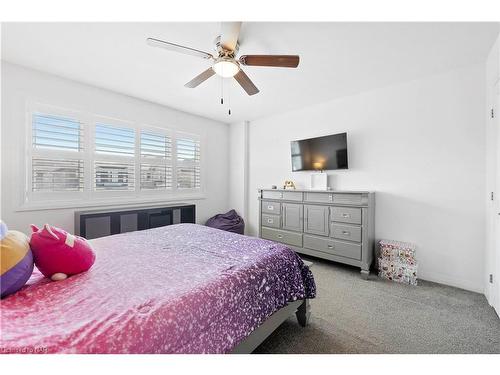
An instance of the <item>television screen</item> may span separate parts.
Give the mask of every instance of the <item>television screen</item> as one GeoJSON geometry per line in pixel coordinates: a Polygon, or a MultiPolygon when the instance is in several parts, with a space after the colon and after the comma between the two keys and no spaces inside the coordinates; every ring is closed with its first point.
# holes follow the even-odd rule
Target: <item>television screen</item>
{"type": "Polygon", "coordinates": [[[291,141],[291,149],[292,171],[319,170],[325,170],[348,169],[347,140],[347,133],[340,133],[338,134],[301,140],[291,141]]]}

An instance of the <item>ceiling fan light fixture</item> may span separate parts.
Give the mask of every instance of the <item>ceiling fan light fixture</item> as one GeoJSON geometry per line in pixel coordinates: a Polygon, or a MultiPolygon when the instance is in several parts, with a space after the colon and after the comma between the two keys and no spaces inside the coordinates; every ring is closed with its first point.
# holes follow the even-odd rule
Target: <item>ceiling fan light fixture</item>
{"type": "Polygon", "coordinates": [[[239,72],[240,68],[238,63],[233,59],[232,59],[221,58],[217,59],[212,68],[215,72],[218,75],[224,78],[228,78],[233,77],[239,72]]]}

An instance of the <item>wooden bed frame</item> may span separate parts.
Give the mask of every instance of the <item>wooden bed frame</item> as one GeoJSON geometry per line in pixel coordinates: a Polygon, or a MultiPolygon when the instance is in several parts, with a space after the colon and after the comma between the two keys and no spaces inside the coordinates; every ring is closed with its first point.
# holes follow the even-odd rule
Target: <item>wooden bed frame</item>
{"type": "Polygon", "coordinates": [[[260,326],[255,330],[244,340],[232,350],[231,354],[250,354],[272,333],[286,320],[295,313],[299,324],[303,327],[307,326],[310,315],[310,306],[308,298],[303,300],[298,300],[290,303],[273,314],[260,326]]]}

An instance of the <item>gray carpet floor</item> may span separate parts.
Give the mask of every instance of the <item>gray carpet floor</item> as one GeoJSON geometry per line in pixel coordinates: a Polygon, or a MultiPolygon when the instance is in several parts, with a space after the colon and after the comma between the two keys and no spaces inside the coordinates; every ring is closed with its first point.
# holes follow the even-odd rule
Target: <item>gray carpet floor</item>
{"type": "Polygon", "coordinates": [[[312,269],[317,285],[317,298],[311,301],[312,312],[309,326],[301,328],[293,316],[285,322],[254,351],[257,353],[500,353],[500,320],[491,306],[489,306],[484,295],[434,283],[419,280],[419,286],[413,287],[383,280],[372,274],[369,280],[360,279],[359,269],[313,258],[304,258],[315,263],[312,269]]]}

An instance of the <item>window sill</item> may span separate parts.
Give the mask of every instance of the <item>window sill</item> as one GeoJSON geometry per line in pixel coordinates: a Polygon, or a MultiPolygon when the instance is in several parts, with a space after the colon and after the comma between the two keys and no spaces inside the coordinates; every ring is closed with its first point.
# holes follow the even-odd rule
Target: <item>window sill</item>
{"type": "Polygon", "coordinates": [[[25,203],[15,210],[15,212],[43,211],[48,210],[78,209],[79,208],[98,208],[112,206],[118,206],[126,208],[133,208],[143,206],[149,204],[156,206],[184,201],[201,200],[206,199],[205,193],[197,192],[192,194],[185,194],[161,198],[148,199],[146,198],[137,198],[127,199],[114,197],[109,199],[95,199],[91,201],[79,201],[75,200],[69,201],[47,201],[38,203],[32,202],[25,203]]]}

